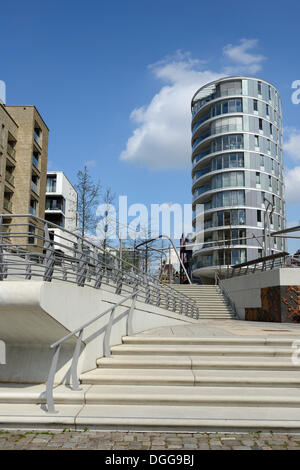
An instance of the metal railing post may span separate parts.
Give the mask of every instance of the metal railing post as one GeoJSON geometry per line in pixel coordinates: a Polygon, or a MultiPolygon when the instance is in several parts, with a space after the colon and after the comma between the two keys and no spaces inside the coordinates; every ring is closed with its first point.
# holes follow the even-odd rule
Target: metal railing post
{"type": "Polygon", "coordinates": [[[81,329],[78,336],[73,356],[70,372],[72,387],[75,390],[79,390],[78,369],[78,361],[79,359],[82,340],[83,333],[83,329],[81,329]]]}
{"type": "Polygon", "coordinates": [[[30,280],[31,278],[31,267],[30,258],[28,253],[27,252],[25,256],[26,264],[26,269],[25,278],[26,280],[30,280]]]}
{"type": "Polygon", "coordinates": [[[127,336],[132,335],[133,333],[133,315],[134,313],[137,296],[137,291],[132,298],[132,300],[131,307],[130,307],[127,319],[126,332],[127,336]]]}
{"type": "Polygon", "coordinates": [[[61,346],[60,344],[55,347],[55,350],[50,369],[47,382],[46,385],[46,400],[48,412],[53,413],[55,412],[54,400],[53,395],[53,390],[55,375],[61,346]]]}
{"type": "Polygon", "coordinates": [[[53,245],[50,239],[49,231],[47,222],[44,225],[44,246],[45,256],[44,260],[45,268],[43,279],[44,281],[51,282],[52,280],[54,269],[54,254],[53,245]]]}
{"type": "Polygon", "coordinates": [[[77,274],[76,281],[78,286],[82,287],[85,285],[87,270],[87,263],[85,257],[85,255],[82,250],[81,244],[79,242],[78,250],[78,254],[79,254],[78,258],[77,269],[77,274]]]}
{"type": "Polygon", "coordinates": [[[113,307],[111,311],[109,320],[105,331],[104,340],[104,355],[105,357],[109,357],[111,356],[110,347],[110,340],[111,332],[113,321],[113,319],[116,307],[113,307]]]}
{"type": "Polygon", "coordinates": [[[119,295],[121,294],[122,290],[123,278],[122,273],[121,271],[117,271],[116,280],[116,289],[115,293],[119,295]]]}
{"type": "Polygon", "coordinates": [[[145,303],[149,304],[151,299],[151,295],[149,281],[147,278],[146,282],[146,286],[145,286],[146,288],[145,303]]]}

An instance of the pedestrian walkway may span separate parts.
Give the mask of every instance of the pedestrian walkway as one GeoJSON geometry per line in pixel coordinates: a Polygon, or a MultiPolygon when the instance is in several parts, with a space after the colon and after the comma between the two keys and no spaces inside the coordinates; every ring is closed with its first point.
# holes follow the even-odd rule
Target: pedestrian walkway
{"type": "Polygon", "coordinates": [[[41,432],[18,430],[0,430],[0,450],[120,450],[155,450],[159,451],[170,450],[188,450],[192,451],[203,450],[300,450],[300,434],[272,433],[176,433],[132,432],[119,432],[75,431],[67,429],[62,431],[41,432]]]}

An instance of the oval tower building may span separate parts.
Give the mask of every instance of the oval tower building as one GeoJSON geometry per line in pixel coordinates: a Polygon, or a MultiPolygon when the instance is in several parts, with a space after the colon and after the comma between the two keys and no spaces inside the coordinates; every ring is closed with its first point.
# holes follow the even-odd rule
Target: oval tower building
{"type": "Polygon", "coordinates": [[[204,282],[212,278],[216,269],[223,271],[228,266],[285,250],[285,242],[282,238],[265,237],[265,233],[274,232],[285,228],[285,203],[284,198],[281,99],[275,87],[264,80],[239,76],[220,79],[204,86],[197,91],[192,99],[191,107],[192,115],[192,165],[193,223],[195,230],[195,246],[193,256],[193,274],[195,278],[201,278],[204,282]]]}

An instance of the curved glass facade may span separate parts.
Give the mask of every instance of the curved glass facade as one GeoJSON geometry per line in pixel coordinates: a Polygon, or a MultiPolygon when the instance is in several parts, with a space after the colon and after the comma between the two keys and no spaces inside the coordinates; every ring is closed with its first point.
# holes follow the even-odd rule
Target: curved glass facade
{"type": "MultiPolygon", "coordinates": [[[[192,142],[192,162],[194,226],[199,247],[196,246],[193,259],[195,275],[213,275],[214,268],[256,258],[262,254],[264,249],[263,244],[264,216],[268,200],[274,207],[270,229],[276,231],[285,228],[285,204],[284,199],[281,100],[278,91],[266,81],[249,77],[232,77],[222,79],[208,84],[197,91],[192,100],[192,142]],[[203,219],[199,226],[198,220],[199,216],[198,203],[205,210],[203,219]],[[245,248],[234,248],[242,243],[245,248]],[[204,234],[204,245],[200,245],[204,234]],[[241,234],[245,240],[241,241],[241,234]]],[[[271,239],[271,252],[281,251],[285,249],[285,240],[271,239]]]]}

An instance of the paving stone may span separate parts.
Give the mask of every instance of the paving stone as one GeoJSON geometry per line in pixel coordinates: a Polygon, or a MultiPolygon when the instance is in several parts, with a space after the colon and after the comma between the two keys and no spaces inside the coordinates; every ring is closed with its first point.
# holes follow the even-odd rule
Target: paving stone
{"type": "Polygon", "coordinates": [[[122,450],[127,451],[131,449],[162,450],[168,449],[173,450],[183,449],[188,450],[231,450],[300,450],[300,434],[271,433],[267,432],[263,433],[197,433],[129,432],[111,431],[107,432],[66,430],[65,432],[54,430],[50,433],[18,430],[11,431],[7,430],[0,431],[0,450],[16,449],[37,450],[77,449],[122,450]]]}
{"type": "Polygon", "coordinates": [[[233,450],[251,450],[251,447],[247,446],[233,446],[233,450]]]}

